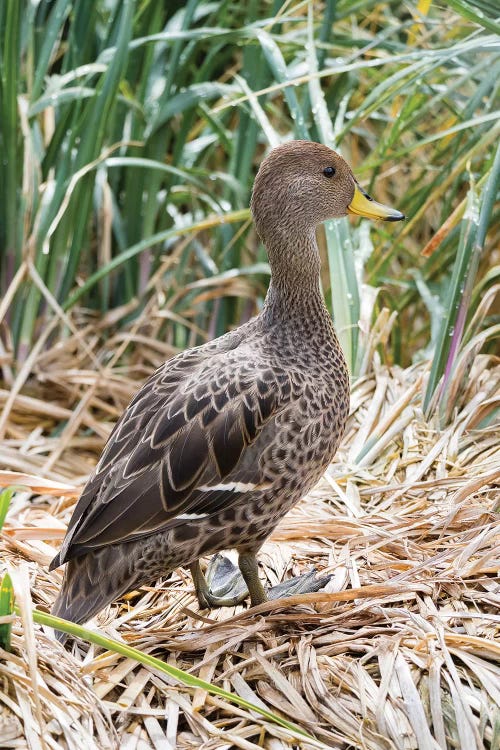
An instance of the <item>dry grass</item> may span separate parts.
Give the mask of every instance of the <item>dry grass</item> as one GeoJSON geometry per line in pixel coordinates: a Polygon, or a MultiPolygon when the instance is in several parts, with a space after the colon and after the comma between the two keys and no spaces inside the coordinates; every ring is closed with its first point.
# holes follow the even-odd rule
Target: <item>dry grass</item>
{"type": "Polygon", "coordinates": [[[143,344],[127,368],[102,356],[121,347],[126,339],[105,337],[91,319],[78,321],[80,332],[36,356],[21,375],[0,392],[3,484],[13,483],[6,470],[30,474],[19,481],[35,490],[16,492],[0,542],[2,564],[12,571],[19,605],[25,616],[14,621],[11,653],[0,653],[0,747],[5,748],[200,748],[362,748],[367,750],[463,748],[500,748],[499,540],[498,511],[500,468],[498,425],[491,421],[500,400],[500,366],[492,357],[477,355],[464,387],[457,388],[455,419],[444,431],[422,417],[421,395],[429,367],[425,363],[403,371],[377,367],[354,386],[348,431],[336,462],[315,490],[283,521],[261,553],[262,572],[270,584],[314,566],[334,574],[326,592],[306,597],[300,604],[267,603],[249,612],[244,608],[199,614],[189,574],[179,569],[170,580],[132,594],[103,612],[96,623],[105,632],[259,704],[259,700],[312,733],[317,741],[292,740],[288,731],[200,690],[190,691],[130,660],[77,641],[68,652],[29,618],[29,607],[50,608],[62,571],[46,572],[71,515],[77,487],[84,482],[115,419],[147,372],[173,350],[154,341],[158,319],[152,314],[149,327],[130,331],[126,338],[143,344]]]}

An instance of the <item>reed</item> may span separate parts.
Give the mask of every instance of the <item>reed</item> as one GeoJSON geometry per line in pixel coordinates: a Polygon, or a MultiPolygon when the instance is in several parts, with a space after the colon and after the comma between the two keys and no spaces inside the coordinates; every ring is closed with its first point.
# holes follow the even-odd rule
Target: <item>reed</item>
{"type": "Polygon", "coordinates": [[[0,5],[0,476],[0,554],[0,656],[2,741],[38,747],[215,747],[332,748],[433,747],[498,748],[499,658],[495,584],[498,568],[498,483],[500,220],[494,209],[500,178],[498,103],[500,52],[498,8],[492,0],[392,3],[364,0],[317,3],[311,0],[161,3],[150,0],[3,1],[0,5]],[[338,458],[315,490],[287,516],[262,551],[262,574],[270,585],[313,564],[334,575],[327,591],[310,600],[268,603],[261,609],[199,613],[189,579],[179,570],[169,580],[131,593],[99,615],[100,631],[57,622],[48,613],[62,572],[46,570],[63,537],[76,499],[115,423],[141,382],[170,355],[224,332],[252,315],[261,305],[269,275],[267,260],[252,230],[248,206],[254,173],[265,151],[290,137],[316,139],[343,152],[368,192],[408,214],[405,224],[385,226],[339,219],[319,230],[323,286],[353,377],[351,414],[338,458]],[[69,652],[43,629],[56,624],[78,637],[69,652]]]}
{"type": "MultiPolygon", "coordinates": [[[[460,243],[455,207],[464,203],[471,175],[475,185],[484,185],[491,167],[491,153],[499,134],[496,109],[500,52],[494,6],[459,0],[440,10],[426,3],[406,9],[391,7],[390,23],[383,6],[371,1],[327,3],[248,4],[231,10],[226,3],[207,4],[193,0],[182,7],[161,8],[154,2],[115,1],[88,7],[84,1],[25,4],[7,0],[0,10],[1,100],[0,147],[6,167],[0,189],[1,290],[12,299],[5,313],[16,361],[22,363],[55,312],[48,296],[70,314],[76,302],[102,313],[132,305],[131,317],[138,316],[154,292],[149,282],[162,267],[162,260],[175,255],[182,237],[182,253],[158,281],[171,315],[161,334],[179,348],[227,330],[253,311],[263,295],[265,276],[246,271],[265,259],[249,232],[247,209],[254,170],[264,150],[288,137],[315,138],[342,150],[367,188],[405,211],[410,218],[403,229],[355,227],[344,220],[326,226],[324,286],[354,378],[361,373],[369,334],[359,319],[372,323],[384,309],[392,313],[392,331],[381,355],[389,362],[408,364],[427,347],[430,329],[429,299],[445,297],[460,243]],[[243,274],[252,289],[253,304],[229,294],[224,273],[243,274]],[[206,283],[212,293],[190,308],[196,293],[176,294],[196,282],[206,283]],[[438,230],[442,239],[436,252],[423,263],[418,251],[438,230]],[[201,332],[195,339],[185,317],[201,332]]],[[[479,283],[489,272],[488,250],[498,238],[498,220],[490,211],[486,225],[486,251],[478,270],[479,283]]]]}

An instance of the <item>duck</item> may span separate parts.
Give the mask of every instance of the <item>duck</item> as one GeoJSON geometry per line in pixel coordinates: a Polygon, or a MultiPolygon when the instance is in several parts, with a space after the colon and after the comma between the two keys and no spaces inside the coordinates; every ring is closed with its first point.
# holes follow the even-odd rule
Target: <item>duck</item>
{"type": "MultiPolygon", "coordinates": [[[[315,485],[333,459],[344,431],[349,409],[349,372],[320,287],[320,260],[315,229],[323,222],[350,214],[396,222],[406,218],[400,211],[373,200],[362,188],[342,156],[325,145],[297,139],[274,147],[262,162],[253,183],[251,207],[256,233],[266,248],[271,272],[269,287],[260,313],[244,324],[211,341],[182,352],[165,362],[141,387],[116,424],[74,510],[60,550],[50,564],[50,571],[65,563],[63,581],[51,614],[82,624],[128,592],[153,583],[179,567],[189,567],[200,608],[231,606],[249,597],[253,607],[269,598],[259,576],[257,554],[282,517],[315,485]],[[238,553],[238,579],[223,587],[225,573],[210,586],[200,564],[200,559],[232,548],[238,553]]],[[[296,578],[281,584],[280,593],[317,590],[317,580],[308,575],[294,590],[296,578]]]]}

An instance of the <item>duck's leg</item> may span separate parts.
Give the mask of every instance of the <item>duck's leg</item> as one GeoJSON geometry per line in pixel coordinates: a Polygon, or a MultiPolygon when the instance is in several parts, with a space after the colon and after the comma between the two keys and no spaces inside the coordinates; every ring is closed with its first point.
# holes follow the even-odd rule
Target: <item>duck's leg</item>
{"type": "Polygon", "coordinates": [[[238,563],[239,569],[225,556],[218,554],[210,561],[207,572],[208,583],[202,572],[198,561],[192,564],[190,568],[200,608],[208,608],[220,606],[234,606],[240,603],[250,594],[251,605],[254,606],[267,600],[267,596],[258,574],[258,566],[255,553],[251,552],[239,553],[238,563]]]}
{"type": "Polygon", "coordinates": [[[251,605],[252,607],[267,601],[267,594],[259,578],[258,565],[255,552],[239,552],[238,564],[242,575],[250,593],[251,605]]]}
{"type": "Polygon", "coordinates": [[[224,606],[235,606],[248,597],[248,589],[240,572],[229,559],[217,554],[213,559],[215,564],[209,564],[208,573],[210,586],[201,570],[199,560],[190,565],[190,569],[200,608],[212,608],[224,606]]]}
{"type": "Polygon", "coordinates": [[[258,576],[258,567],[255,553],[246,552],[239,555],[239,569],[226,557],[220,554],[216,555],[210,560],[207,571],[208,584],[197,563],[190,567],[201,607],[232,606],[242,602],[250,592],[251,605],[255,606],[269,599],[274,599],[306,593],[314,593],[323,588],[332,579],[330,575],[317,578],[315,568],[307,573],[282,582],[272,587],[266,592],[258,576]]]}
{"type": "Polygon", "coordinates": [[[248,587],[250,594],[251,602],[251,606],[255,606],[271,598],[271,600],[299,594],[316,592],[325,586],[329,581],[331,577],[330,575],[320,578],[316,578],[316,570],[314,569],[307,573],[282,582],[272,587],[266,592],[258,576],[258,566],[255,554],[251,553],[240,553],[238,562],[241,573],[248,587]]]}

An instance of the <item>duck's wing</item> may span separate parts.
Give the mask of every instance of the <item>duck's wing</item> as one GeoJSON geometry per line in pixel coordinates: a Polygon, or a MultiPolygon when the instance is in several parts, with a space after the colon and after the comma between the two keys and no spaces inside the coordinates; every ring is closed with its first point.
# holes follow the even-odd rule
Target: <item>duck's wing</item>
{"type": "Polygon", "coordinates": [[[255,365],[238,350],[212,354],[207,361],[194,356],[168,362],[154,374],[138,393],[114,428],[94,473],[85,487],[76,507],[60,552],[51,563],[51,568],[101,546],[130,541],[200,516],[207,516],[234,502],[241,492],[261,486],[264,479],[258,460],[249,455],[263,429],[290,403],[292,384],[289,373],[282,368],[255,365]]]}

